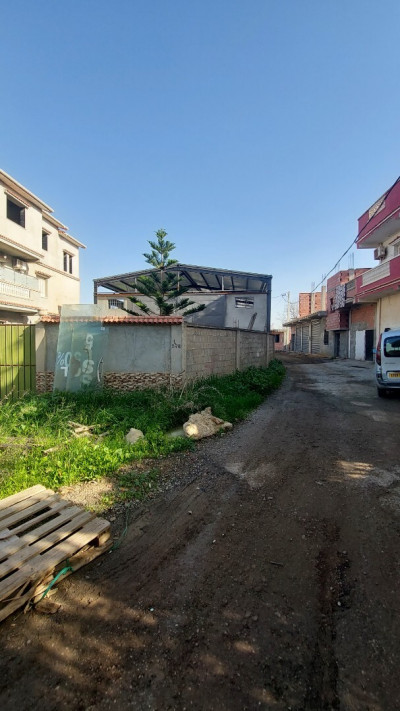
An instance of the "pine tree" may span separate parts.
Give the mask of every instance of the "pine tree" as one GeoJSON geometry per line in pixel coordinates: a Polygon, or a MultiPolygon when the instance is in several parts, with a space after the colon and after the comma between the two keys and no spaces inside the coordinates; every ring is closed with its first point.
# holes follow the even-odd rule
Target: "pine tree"
{"type": "Polygon", "coordinates": [[[178,272],[169,272],[167,268],[179,262],[169,257],[170,253],[175,249],[175,244],[166,239],[167,233],[162,228],[156,232],[157,241],[148,241],[152,251],[143,255],[150,266],[154,267],[155,271],[137,278],[135,286],[138,293],[151,300],[157,310],[153,310],[138,297],[131,295],[130,300],[141,313],[128,309],[124,309],[129,313],[136,315],[158,315],[167,316],[179,312],[186,315],[200,311],[206,308],[204,304],[193,306],[195,302],[182,296],[190,289],[189,285],[185,286],[181,284],[178,272]]]}

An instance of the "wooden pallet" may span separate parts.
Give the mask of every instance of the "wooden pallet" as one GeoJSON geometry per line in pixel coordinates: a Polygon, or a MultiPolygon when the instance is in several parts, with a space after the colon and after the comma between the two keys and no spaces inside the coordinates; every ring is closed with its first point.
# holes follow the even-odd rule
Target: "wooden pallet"
{"type": "Polygon", "coordinates": [[[0,621],[22,606],[38,602],[49,584],[59,572],[67,568],[73,568],[64,571],[57,582],[103,553],[111,547],[109,522],[63,499],[52,491],[39,484],[0,501],[0,621]]]}

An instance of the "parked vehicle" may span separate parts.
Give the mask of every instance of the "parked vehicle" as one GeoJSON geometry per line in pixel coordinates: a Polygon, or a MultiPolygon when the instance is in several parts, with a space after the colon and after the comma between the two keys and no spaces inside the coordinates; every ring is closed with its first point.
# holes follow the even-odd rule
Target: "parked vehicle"
{"type": "Polygon", "coordinates": [[[375,360],[376,364],[376,370],[375,370],[377,385],[377,392],[379,397],[385,397],[389,391],[400,390],[400,329],[389,329],[381,334],[378,341],[375,360]]]}

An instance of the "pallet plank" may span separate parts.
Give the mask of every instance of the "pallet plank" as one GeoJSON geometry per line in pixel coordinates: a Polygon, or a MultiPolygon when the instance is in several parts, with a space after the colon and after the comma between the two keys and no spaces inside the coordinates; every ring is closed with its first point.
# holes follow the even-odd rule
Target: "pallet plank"
{"type": "Polygon", "coordinates": [[[59,571],[71,566],[73,570],[67,570],[62,574],[62,579],[103,553],[112,545],[109,522],[61,498],[51,490],[38,485],[0,501],[0,621],[4,619],[18,608],[38,600],[59,571]]]}
{"type": "Polygon", "coordinates": [[[11,515],[20,511],[24,511],[32,506],[45,500],[51,497],[54,493],[49,491],[46,493],[40,493],[36,495],[30,497],[16,503],[7,509],[0,510],[0,531],[3,526],[2,521],[7,518],[11,515]]]}
{"type": "MultiPolygon", "coordinates": [[[[0,564],[0,579],[17,569],[27,561],[35,557],[74,533],[93,518],[93,514],[81,510],[80,514],[76,516],[70,521],[57,529],[45,537],[41,538],[31,545],[27,545],[17,551],[13,554],[9,556],[5,562],[0,564]]],[[[2,582],[0,581],[0,600],[2,595],[2,582]]]]}
{"type": "Polygon", "coordinates": [[[41,492],[47,492],[55,493],[52,491],[47,489],[41,485],[36,485],[10,496],[0,500],[0,510],[7,508],[18,502],[30,497],[30,496],[39,494],[41,492]]]}
{"type": "MultiPolygon", "coordinates": [[[[41,538],[50,534],[65,524],[67,524],[84,511],[79,507],[68,507],[65,511],[61,511],[58,517],[48,522],[43,524],[36,529],[25,534],[21,537],[16,536],[16,539],[11,539],[0,546],[0,557],[3,558],[10,556],[16,553],[21,549],[25,547],[30,547],[41,538]]],[[[90,514],[90,518],[94,516],[94,514],[90,514]]]]}
{"type": "Polygon", "coordinates": [[[79,515],[83,511],[80,507],[74,506],[68,506],[65,510],[61,510],[58,516],[50,521],[43,523],[32,531],[29,531],[21,536],[14,536],[0,543],[0,559],[11,555],[24,546],[30,546],[39,539],[55,530],[62,525],[71,521],[74,517],[79,515]]]}
{"type": "MultiPolygon", "coordinates": [[[[3,518],[0,524],[1,529],[13,527],[17,523],[27,518],[36,514],[46,508],[50,509],[52,505],[60,501],[60,497],[56,494],[53,494],[24,509],[12,514],[11,516],[3,518]]],[[[49,510],[46,515],[51,515],[51,511],[49,510]]]]}
{"type": "Polygon", "coordinates": [[[50,510],[36,516],[35,515],[34,521],[26,521],[18,526],[14,527],[12,530],[12,534],[18,535],[31,527],[34,522],[35,525],[55,514],[60,513],[63,509],[72,508],[73,506],[72,502],[65,500],[60,499],[57,503],[51,504],[51,508],[50,510]]]}
{"type": "Polygon", "coordinates": [[[102,519],[94,519],[87,524],[82,530],[65,540],[61,541],[57,547],[37,557],[33,561],[29,561],[22,568],[9,576],[0,585],[0,600],[8,597],[22,585],[25,580],[30,580],[34,585],[35,581],[40,581],[44,576],[49,574],[57,565],[68,559],[82,547],[90,543],[97,537],[103,533],[110,524],[102,519]]]}

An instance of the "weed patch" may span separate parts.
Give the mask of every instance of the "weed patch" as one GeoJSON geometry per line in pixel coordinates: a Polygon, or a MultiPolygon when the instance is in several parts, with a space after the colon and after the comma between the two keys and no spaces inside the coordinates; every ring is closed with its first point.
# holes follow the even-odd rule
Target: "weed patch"
{"type": "Polygon", "coordinates": [[[17,401],[3,401],[0,410],[0,498],[8,496],[20,490],[39,483],[52,489],[92,480],[117,473],[121,492],[128,491],[130,497],[140,498],[155,482],[153,474],[124,474],[124,466],[136,460],[160,457],[195,447],[191,440],[179,437],[169,438],[165,433],[183,424],[190,414],[209,406],[217,417],[233,422],[243,419],[280,385],[284,377],[284,366],[278,361],[272,361],[268,368],[252,368],[223,377],[211,377],[188,386],[181,391],[167,389],[138,391],[127,393],[108,391],[73,394],[60,393],[37,395],[28,394],[17,401]],[[76,438],[71,431],[70,421],[92,426],[93,436],[76,438]],[[124,436],[131,427],[141,429],[146,437],[131,445],[126,443],[124,436]]]}

